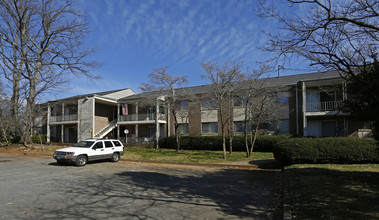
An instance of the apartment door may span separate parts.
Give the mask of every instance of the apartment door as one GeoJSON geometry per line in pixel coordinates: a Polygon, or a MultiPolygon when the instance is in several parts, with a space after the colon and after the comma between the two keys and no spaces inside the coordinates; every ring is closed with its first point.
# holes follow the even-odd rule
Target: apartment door
{"type": "Polygon", "coordinates": [[[64,129],[64,141],[65,143],[69,143],[70,141],[70,128],[65,126],[64,129]]]}
{"type": "Polygon", "coordinates": [[[117,109],[113,109],[113,118],[112,116],[113,120],[117,120],[117,109]]]}
{"type": "Polygon", "coordinates": [[[148,120],[154,120],[155,119],[154,115],[155,117],[155,108],[153,107],[148,107],[147,110],[147,116],[148,120]]]}
{"type": "Polygon", "coordinates": [[[307,132],[306,136],[311,136],[320,137],[321,135],[321,128],[320,121],[308,121],[307,124],[307,132]]]}
{"type": "Polygon", "coordinates": [[[306,95],[306,111],[311,112],[316,112],[320,111],[320,93],[318,92],[308,92],[306,95]]]}
{"type": "Polygon", "coordinates": [[[332,137],[336,136],[336,121],[322,121],[321,124],[321,135],[324,137],[332,137]]]}

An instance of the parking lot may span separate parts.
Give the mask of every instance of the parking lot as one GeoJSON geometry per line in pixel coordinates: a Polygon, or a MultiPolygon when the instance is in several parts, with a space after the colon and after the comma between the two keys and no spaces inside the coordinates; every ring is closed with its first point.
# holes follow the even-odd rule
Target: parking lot
{"type": "Polygon", "coordinates": [[[271,219],[277,218],[275,210],[277,193],[275,185],[277,173],[274,171],[252,170],[220,169],[215,168],[149,164],[126,162],[121,161],[117,163],[105,162],[90,163],[83,167],[67,166],[59,166],[53,158],[28,156],[12,154],[0,154],[0,219],[149,219],[271,219]]]}

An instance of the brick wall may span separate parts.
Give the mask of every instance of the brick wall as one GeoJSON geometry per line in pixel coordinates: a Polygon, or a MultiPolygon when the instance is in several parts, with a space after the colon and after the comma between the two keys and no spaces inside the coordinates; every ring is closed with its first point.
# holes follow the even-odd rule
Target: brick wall
{"type": "Polygon", "coordinates": [[[92,98],[84,99],[86,98],[80,99],[78,101],[78,116],[79,122],[78,137],[78,141],[83,140],[90,138],[92,138],[93,128],[94,102],[94,97],[90,97],[92,98]]]}
{"type": "Polygon", "coordinates": [[[201,107],[200,103],[194,102],[190,102],[188,106],[189,112],[188,124],[189,128],[189,135],[193,136],[197,136],[201,135],[201,107]]]}

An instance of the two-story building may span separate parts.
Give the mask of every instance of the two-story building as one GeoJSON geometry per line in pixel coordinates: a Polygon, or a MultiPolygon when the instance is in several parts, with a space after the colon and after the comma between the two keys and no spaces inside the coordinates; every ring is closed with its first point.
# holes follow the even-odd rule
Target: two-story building
{"type": "Polygon", "coordinates": [[[48,102],[40,105],[39,114],[36,121],[36,125],[38,133],[46,135],[48,142],[60,142],[75,143],[81,140],[95,137],[102,138],[106,135],[110,135],[116,137],[115,129],[117,125],[117,100],[121,98],[136,94],[130,89],[123,89],[119,90],[80,95],[48,102]]]}
{"type": "MultiPolygon", "coordinates": [[[[133,143],[153,141],[157,138],[174,135],[173,116],[165,102],[167,96],[153,92],[136,94],[129,89],[76,96],[65,99],[52,101],[47,103],[47,116],[42,130],[47,136],[49,141],[68,142],[74,142],[88,138],[111,136],[127,143],[133,143]]],[[[280,88],[276,93],[277,124],[274,126],[269,124],[265,126],[266,133],[271,135],[280,134],[287,134],[297,136],[331,137],[366,136],[370,134],[368,123],[357,121],[352,118],[347,108],[344,107],[344,101],[348,99],[345,80],[335,71],[312,73],[260,79],[250,82],[260,86],[280,88]]],[[[176,114],[182,135],[216,135],[221,133],[219,116],[215,101],[209,96],[211,85],[185,87],[185,93],[176,92],[186,97],[196,97],[187,99],[182,97],[180,102],[176,104],[176,114]]],[[[236,98],[229,107],[225,104],[225,108],[232,109],[232,120],[234,133],[242,134],[244,121],[242,104],[236,98]]],[[[244,87],[240,87],[242,95],[244,87]]]]}

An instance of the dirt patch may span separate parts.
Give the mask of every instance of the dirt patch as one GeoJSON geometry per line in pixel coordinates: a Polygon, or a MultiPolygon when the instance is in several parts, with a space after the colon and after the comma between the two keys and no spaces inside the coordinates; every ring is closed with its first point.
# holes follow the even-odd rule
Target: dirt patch
{"type": "Polygon", "coordinates": [[[43,155],[52,155],[56,149],[62,148],[62,146],[52,145],[30,145],[26,146],[22,145],[10,145],[6,146],[1,146],[0,149],[0,153],[28,155],[36,155],[34,156],[43,155]]]}

